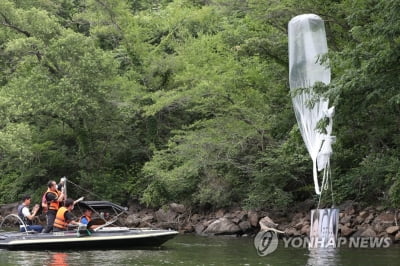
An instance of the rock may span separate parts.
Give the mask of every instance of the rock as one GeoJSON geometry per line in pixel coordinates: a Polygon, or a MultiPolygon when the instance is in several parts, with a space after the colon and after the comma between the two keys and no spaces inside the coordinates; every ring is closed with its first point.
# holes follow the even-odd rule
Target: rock
{"type": "Polygon", "coordinates": [[[126,226],[131,227],[136,227],[140,224],[141,220],[139,218],[137,214],[131,214],[133,215],[129,215],[126,219],[125,222],[126,226]]]}
{"type": "Polygon", "coordinates": [[[196,234],[201,235],[202,235],[205,228],[206,227],[202,224],[200,223],[196,225],[194,229],[195,229],[196,234]]]}
{"type": "Polygon", "coordinates": [[[248,220],[250,223],[252,227],[257,227],[258,225],[259,220],[259,216],[257,212],[253,211],[249,211],[248,214],[248,220]]]}
{"type": "Polygon", "coordinates": [[[197,214],[193,214],[190,218],[190,221],[194,223],[196,223],[200,221],[201,219],[200,215],[196,213],[197,214]]]}
{"type": "Polygon", "coordinates": [[[140,204],[137,200],[129,200],[127,205],[128,207],[128,209],[129,213],[134,214],[134,213],[138,213],[142,208],[140,204]]]}
{"type": "Polygon", "coordinates": [[[261,229],[261,231],[265,231],[269,229],[270,228],[275,228],[279,225],[275,223],[274,223],[271,218],[267,217],[269,216],[264,216],[266,217],[262,218],[259,222],[261,229]]]}
{"type": "Polygon", "coordinates": [[[158,222],[170,222],[174,221],[177,215],[177,213],[170,209],[167,211],[166,211],[162,208],[161,208],[155,212],[155,217],[158,222]]]}
{"type": "Polygon", "coordinates": [[[387,232],[382,232],[376,235],[378,236],[376,237],[380,238],[384,238],[389,237],[389,236],[387,232]]]}
{"type": "Polygon", "coordinates": [[[358,216],[364,219],[368,217],[369,216],[369,212],[367,211],[361,211],[358,216]]]}
{"type": "Polygon", "coordinates": [[[385,207],[383,206],[377,206],[376,209],[378,212],[381,212],[385,210],[385,207]]]}
{"type": "Polygon", "coordinates": [[[303,226],[303,222],[299,222],[301,223],[297,223],[294,227],[297,229],[295,230],[300,230],[304,225],[303,226]]]}
{"type": "Polygon", "coordinates": [[[1,205],[0,210],[0,215],[4,217],[11,213],[17,213],[17,208],[19,204],[19,202],[17,202],[13,203],[5,204],[1,205]]]}
{"type": "Polygon", "coordinates": [[[356,205],[358,204],[353,201],[346,201],[340,205],[339,208],[342,211],[346,214],[349,215],[351,215],[355,213],[355,206],[358,206],[356,205]]]}
{"type": "Polygon", "coordinates": [[[224,216],[225,212],[225,210],[224,209],[220,209],[216,211],[215,216],[217,218],[222,218],[224,216]]]}
{"type": "Polygon", "coordinates": [[[343,224],[351,223],[352,217],[351,215],[344,214],[346,215],[342,216],[344,217],[340,219],[340,223],[343,224]]]}
{"type": "Polygon", "coordinates": [[[249,221],[243,221],[238,224],[238,225],[242,232],[245,232],[251,229],[251,225],[249,221]]]}
{"type": "Polygon", "coordinates": [[[369,224],[374,220],[374,215],[375,214],[371,213],[365,218],[364,223],[369,224]]]}
{"type": "Polygon", "coordinates": [[[375,231],[371,228],[368,228],[359,235],[362,237],[376,237],[377,235],[375,231]]]}
{"type": "Polygon", "coordinates": [[[237,217],[235,217],[231,219],[232,222],[236,224],[239,224],[241,220],[237,217]]]}
{"type": "Polygon", "coordinates": [[[157,223],[155,226],[156,228],[167,229],[179,230],[179,224],[175,222],[163,222],[161,223],[157,223]]]}
{"type": "Polygon", "coordinates": [[[305,225],[301,228],[300,233],[302,235],[308,235],[310,231],[310,225],[307,224],[305,225]]]}
{"type": "Polygon", "coordinates": [[[298,232],[295,228],[291,227],[288,227],[290,228],[286,228],[284,231],[285,234],[289,236],[300,236],[299,230],[298,232]]]}
{"type": "Polygon", "coordinates": [[[246,221],[248,217],[247,212],[242,210],[241,211],[237,211],[234,213],[234,217],[239,219],[239,221],[246,221]]]}
{"type": "Polygon", "coordinates": [[[203,223],[203,226],[207,227],[216,220],[214,219],[210,220],[203,221],[202,225],[203,223]]]}
{"type": "Polygon", "coordinates": [[[394,241],[396,242],[400,241],[400,232],[397,232],[395,236],[394,241]]]}
{"type": "Polygon", "coordinates": [[[385,230],[387,234],[393,234],[398,232],[400,228],[399,226],[391,226],[387,228],[385,229],[387,230],[385,230]]]}
{"type": "Polygon", "coordinates": [[[240,232],[240,227],[228,219],[226,218],[220,218],[209,225],[204,231],[204,233],[209,234],[213,234],[217,235],[224,234],[232,234],[240,232]]]}
{"type": "Polygon", "coordinates": [[[355,222],[358,224],[362,224],[364,222],[365,218],[365,217],[358,215],[357,217],[356,215],[355,222]]]}
{"type": "Polygon", "coordinates": [[[295,213],[291,219],[291,224],[295,225],[296,224],[302,221],[304,217],[302,213],[295,213]]]}
{"type": "Polygon", "coordinates": [[[183,233],[192,233],[194,230],[193,225],[189,224],[187,224],[183,226],[181,230],[183,233]]]}
{"type": "Polygon", "coordinates": [[[373,222],[377,224],[378,223],[390,225],[394,223],[395,218],[393,213],[382,213],[376,217],[373,222]]]}
{"type": "Polygon", "coordinates": [[[169,206],[172,211],[176,213],[181,213],[179,214],[185,213],[186,209],[184,205],[183,204],[171,203],[169,206]]]}
{"type": "Polygon", "coordinates": [[[344,226],[340,226],[340,228],[341,236],[346,237],[348,237],[352,235],[356,230],[348,227],[349,226],[342,225],[344,226]]]}
{"type": "Polygon", "coordinates": [[[387,227],[384,226],[380,223],[376,223],[378,224],[374,224],[373,227],[374,231],[379,232],[377,233],[384,232],[387,227]]]}

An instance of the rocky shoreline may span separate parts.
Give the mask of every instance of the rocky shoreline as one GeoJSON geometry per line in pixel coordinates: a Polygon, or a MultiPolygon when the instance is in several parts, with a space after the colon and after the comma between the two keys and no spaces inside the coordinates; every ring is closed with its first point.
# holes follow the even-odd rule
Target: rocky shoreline
{"type": "MultiPolygon", "coordinates": [[[[260,210],[245,210],[240,208],[220,209],[213,211],[209,211],[197,212],[181,204],[173,203],[163,207],[157,210],[146,208],[138,204],[133,203],[128,206],[128,212],[126,216],[120,219],[120,223],[129,227],[174,229],[182,233],[193,233],[204,236],[211,235],[223,235],[252,236],[261,230],[272,228],[281,232],[288,237],[308,236],[310,228],[310,214],[313,207],[313,202],[307,201],[295,206],[286,212],[279,212],[260,210]]],[[[389,237],[393,243],[400,242],[400,227],[398,223],[400,216],[397,210],[389,209],[379,206],[362,207],[358,204],[353,202],[347,202],[337,207],[340,211],[339,218],[339,236],[346,237],[389,237]]],[[[0,216],[4,216],[10,213],[16,213],[16,209],[17,203],[0,206],[0,216]]]]}
{"type": "MultiPolygon", "coordinates": [[[[297,206],[285,213],[268,211],[244,210],[240,208],[226,209],[219,209],[215,211],[204,213],[194,212],[188,208],[181,204],[173,203],[157,210],[147,209],[148,208],[138,209],[127,216],[124,223],[128,226],[137,227],[154,227],[177,230],[182,233],[195,233],[199,235],[227,235],[248,236],[254,235],[261,230],[272,228],[281,232],[287,237],[308,236],[310,229],[310,215],[313,204],[309,201],[297,205],[297,206]]],[[[339,236],[344,237],[389,237],[393,243],[400,242],[400,227],[398,223],[400,215],[396,210],[390,210],[380,206],[371,206],[363,208],[358,204],[353,202],[346,202],[338,207],[340,211],[339,218],[339,236]]]]}

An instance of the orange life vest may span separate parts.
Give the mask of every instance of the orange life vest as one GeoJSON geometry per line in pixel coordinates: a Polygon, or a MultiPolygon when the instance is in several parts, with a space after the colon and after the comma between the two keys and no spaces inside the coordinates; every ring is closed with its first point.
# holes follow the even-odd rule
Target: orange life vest
{"type": "MultiPolygon", "coordinates": [[[[54,200],[47,204],[49,210],[53,210],[57,211],[58,210],[60,206],[60,202],[59,202],[56,200],[54,200]]],[[[57,198],[60,196],[60,191],[56,190],[57,191],[51,191],[49,188],[45,194],[46,196],[48,193],[52,193],[55,194],[57,198]]]]}
{"type": "Polygon", "coordinates": [[[91,217],[84,215],[80,217],[80,221],[84,218],[86,218],[89,223],[91,221],[91,217]]]}
{"type": "Polygon", "coordinates": [[[69,210],[65,207],[61,207],[57,212],[56,217],[54,223],[54,227],[56,227],[65,230],[68,228],[68,224],[65,218],[65,213],[69,210]]]}

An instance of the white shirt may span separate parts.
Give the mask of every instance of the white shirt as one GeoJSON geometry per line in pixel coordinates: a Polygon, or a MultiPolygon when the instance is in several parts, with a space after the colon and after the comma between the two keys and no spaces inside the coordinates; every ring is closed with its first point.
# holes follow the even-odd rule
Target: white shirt
{"type": "MultiPolygon", "coordinates": [[[[22,209],[22,213],[24,217],[26,217],[30,215],[31,215],[31,214],[28,207],[24,206],[22,209]]],[[[20,228],[25,227],[22,225],[20,225],[20,228]]],[[[29,218],[26,219],[29,220],[29,218]]]]}
{"type": "Polygon", "coordinates": [[[27,217],[31,215],[31,214],[28,207],[27,208],[26,206],[22,208],[22,214],[25,216],[23,217],[27,217]]]}

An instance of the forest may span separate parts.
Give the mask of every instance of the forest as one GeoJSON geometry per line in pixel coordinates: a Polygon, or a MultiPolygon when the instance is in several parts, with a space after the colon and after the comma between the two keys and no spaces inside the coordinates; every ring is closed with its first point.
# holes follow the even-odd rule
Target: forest
{"type": "Polygon", "coordinates": [[[194,208],[214,208],[236,206],[245,208],[284,209],[295,203],[310,199],[317,201],[312,180],[312,163],[297,126],[289,90],[287,24],[295,15],[311,13],[319,15],[325,22],[329,51],[327,56],[332,73],[332,83],[317,90],[320,97],[326,97],[335,108],[333,133],[336,137],[331,160],[332,190],[321,199],[328,204],[339,204],[347,200],[398,208],[400,203],[400,1],[395,0],[64,0],[0,0],[0,204],[18,201],[23,194],[30,194],[39,202],[49,180],[58,180],[63,176],[78,186],[69,188],[70,195],[109,200],[123,205],[132,200],[154,208],[176,201],[194,208]]]}

